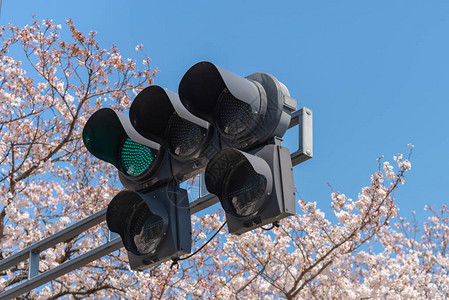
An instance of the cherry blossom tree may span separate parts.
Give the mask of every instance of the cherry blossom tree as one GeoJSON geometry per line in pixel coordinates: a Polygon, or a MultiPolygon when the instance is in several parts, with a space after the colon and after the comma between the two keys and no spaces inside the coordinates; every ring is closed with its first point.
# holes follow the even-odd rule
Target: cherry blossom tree
{"type": "MultiPolygon", "coordinates": [[[[226,234],[225,228],[199,252],[175,264],[168,262],[144,271],[129,270],[126,252],[122,249],[91,263],[23,296],[27,299],[90,298],[158,299],[163,298],[228,299],[355,299],[398,298],[441,299],[449,297],[449,263],[447,246],[449,238],[449,210],[446,206],[439,210],[427,208],[432,215],[423,225],[400,218],[393,197],[395,190],[403,183],[406,172],[411,168],[410,159],[398,154],[394,159],[398,169],[378,158],[379,169],[371,178],[370,183],[353,199],[337,192],[331,192],[331,207],[333,216],[327,217],[315,202],[299,199],[297,215],[281,220],[279,226],[270,231],[259,229],[237,236],[226,234]]],[[[135,47],[143,56],[142,64],[122,57],[115,45],[107,50],[100,47],[93,31],[84,36],[69,19],[66,25],[71,37],[63,39],[63,28],[48,20],[41,23],[34,20],[31,26],[0,28],[0,37],[4,40],[0,50],[0,158],[1,162],[0,179],[0,260],[8,257],[21,249],[61,230],[71,223],[82,219],[104,208],[120,188],[114,168],[90,155],[82,144],[81,131],[88,118],[95,110],[106,106],[126,111],[135,93],[151,83],[157,70],[150,68],[150,61],[140,46],[135,47]]],[[[104,224],[42,253],[40,270],[44,271],[98,246],[106,239],[107,231],[104,224]]],[[[199,248],[223,223],[223,211],[200,217],[192,216],[194,250],[199,248]]],[[[0,292],[27,278],[27,266],[23,263],[0,274],[0,292]]]]}
{"type": "MultiPolygon", "coordinates": [[[[139,89],[151,84],[156,71],[150,68],[150,61],[139,45],[136,49],[143,54],[142,64],[130,59],[123,59],[115,45],[108,50],[102,49],[95,40],[95,31],[85,35],[78,31],[71,20],[67,21],[69,39],[61,38],[61,26],[47,20],[40,24],[34,19],[32,25],[21,28],[12,26],[0,28],[0,36],[3,41],[0,51],[0,125],[1,129],[0,148],[1,169],[0,174],[0,242],[2,259],[23,248],[63,229],[70,223],[84,218],[105,207],[113,194],[118,191],[117,176],[110,166],[100,163],[89,154],[83,145],[81,137],[82,128],[89,116],[96,110],[105,105],[121,110],[129,107],[130,100],[139,89]]],[[[102,290],[125,289],[122,285],[114,285],[105,280],[113,268],[118,268],[120,274],[120,266],[108,267],[109,263],[100,261],[94,266],[55,281],[48,288],[54,297],[71,294],[77,296],[89,295],[102,290]]],[[[105,229],[97,228],[87,234],[61,244],[42,253],[41,271],[62,263],[75,255],[95,246],[105,239],[105,229]]],[[[0,282],[1,290],[26,278],[25,265],[20,265],[2,274],[0,282]]]]}

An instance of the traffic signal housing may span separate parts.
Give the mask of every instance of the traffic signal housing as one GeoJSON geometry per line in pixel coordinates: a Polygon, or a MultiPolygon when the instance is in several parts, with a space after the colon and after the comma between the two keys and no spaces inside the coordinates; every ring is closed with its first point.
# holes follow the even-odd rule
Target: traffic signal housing
{"type": "Polygon", "coordinates": [[[107,209],[107,224],[110,231],[119,234],[127,251],[131,268],[140,270],[155,265],[172,258],[177,258],[186,253],[190,253],[191,245],[190,214],[187,192],[180,188],[178,183],[174,178],[172,166],[172,156],[157,143],[142,136],[135,130],[127,116],[108,108],[104,108],[95,112],[87,121],[83,130],[83,140],[86,147],[94,156],[113,165],[117,168],[120,180],[127,189],[118,193],[111,201],[107,209]]]}
{"type": "MultiPolygon", "coordinates": [[[[291,157],[288,149],[281,145],[281,138],[292,123],[299,123],[300,115],[292,119],[292,114],[296,109],[296,100],[291,97],[287,88],[272,75],[265,73],[255,73],[244,78],[232,73],[209,62],[201,62],[191,67],[184,75],[179,85],[179,95],[155,85],[145,88],[136,96],[130,108],[129,117],[109,109],[100,109],[89,119],[83,131],[83,138],[88,150],[97,157],[112,164],[118,169],[121,182],[130,190],[120,192],[110,203],[107,213],[107,222],[110,230],[120,235],[127,250],[132,269],[143,269],[169,259],[176,259],[191,250],[190,211],[186,191],[179,188],[178,182],[184,181],[204,171],[207,190],[217,196],[225,211],[229,232],[238,235],[295,214],[295,192],[291,157]]],[[[306,156],[299,150],[292,156],[301,161],[311,157],[311,148],[306,147],[306,156]]]]}
{"type": "Polygon", "coordinates": [[[256,73],[243,78],[209,62],[200,62],[191,67],[184,75],[179,85],[179,96],[182,103],[191,113],[213,125],[218,132],[221,140],[225,147],[232,147],[243,150],[253,149],[276,136],[281,138],[289,126],[291,112],[296,110],[296,101],[290,97],[287,88],[272,75],[265,73],[256,73]]]}
{"type": "Polygon", "coordinates": [[[292,163],[288,149],[281,146],[280,140],[290,124],[291,114],[296,108],[296,100],[291,97],[287,88],[272,75],[265,73],[256,73],[243,78],[209,62],[200,62],[191,67],[184,75],[179,85],[179,97],[184,106],[193,114],[209,123],[214,127],[220,141],[220,151],[211,158],[205,170],[205,180],[208,191],[217,195],[226,213],[229,233],[240,234],[269,223],[273,223],[285,217],[295,214],[295,202],[292,163]]]}
{"type": "Polygon", "coordinates": [[[209,159],[219,150],[218,140],[214,135],[214,131],[210,124],[194,115],[185,108],[181,102],[177,94],[156,85],[152,85],[144,89],[136,96],[130,108],[129,117],[134,129],[141,135],[160,144],[165,150],[169,152],[172,159],[171,163],[173,174],[179,181],[183,181],[196,175],[203,172],[209,159]]]}
{"type": "Polygon", "coordinates": [[[170,181],[172,178],[171,169],[168,156],[163,148],[158,144],[141,136],[133,127],[130,122],[128,116],[108,108],[102,108],[94,113],[88,120],[83,129],[82,135],[83,141],[87,149],[96,157],[113,165],[117,168],[120,180],[125,187],[131,190],[140,191],[147,189],[152,186],[170,181]]]}
{"type": "Polygon", "coordinates": [[[118,233],[121,237],[124,245],[128,252],[130,266],[134,270],[141,270],[171,259],[176,259],[191,251],[190,209],[186,190],[180,189],[176,183],[172,182],[145,193],[140,193],[132,191],[122,191],[114,197],[107,208],[106,221],[110,231],[118,233]]]}
{"type": "Polygon", "coordinates": [[[280,145],[280,141],[276,138],[276,143],[267,145],[248,153],[232,148],[224,149],[212,158],[205,171],[205,182],[208,190],[217,195],[226,214],[229,233],[238,235],[270,223],[274,223],[283,218],[295,214],[295,194],[291,159],[288,149],[280,145]]]}

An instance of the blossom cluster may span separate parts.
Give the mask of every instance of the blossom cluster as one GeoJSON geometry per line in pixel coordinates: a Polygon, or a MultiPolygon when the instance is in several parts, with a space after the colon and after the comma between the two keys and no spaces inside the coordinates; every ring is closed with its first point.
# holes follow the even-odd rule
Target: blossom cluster
{"type": "MultiPolygon", "coordinates": [[[[85,35],[79,31],[70,19],[64,27],[46,19],[40,24],[36,19],[32,24],[22,27],[0,27],[0,38],[3,42],[0,47],[0,189],[2,196],[0,200],[0,257],[4,258],[65,228],[69,225],[103,209],[118,190],[116,173],[111,166],[101,163],[86,151],[82,141],[82,129],[89,116],[100,107],[107,106],[120,110],[127,109],[135,91],[151,84],[156,71],[147,64],[139,65],[135,60],[123,58],[115,45],[108,49],[101,48],[95,38],[95,31],[85,35]],[[63,29],[70,33],[70,38],[61,38],[63,29]]],[[[99,226],[69,241],[62,243],[40,254],[40,272],[52,268],[103,243],[107,235],[104,226],[99,226]]],[[[43,298],[60,295],[89,295],[89,290],[96,291],[103,275],[102,271],[86,268],[56,280],[53,285],[31,295],[41,294],[43,298]],[[83,288],[73,288],[74,284],[83,288]]],[[[0,291],[27,278],[27,262],[0,274],[0,291]]],[[[98,266],[108,268],[108,262],[100,260],[98,266]]],[[[115,267],[121,263],[114,261],[115,267]]],[[[109,272],[117,276],[115,270],[109,272]]],[[[125,260],[126,255],[119,258],[125,260]]]]}

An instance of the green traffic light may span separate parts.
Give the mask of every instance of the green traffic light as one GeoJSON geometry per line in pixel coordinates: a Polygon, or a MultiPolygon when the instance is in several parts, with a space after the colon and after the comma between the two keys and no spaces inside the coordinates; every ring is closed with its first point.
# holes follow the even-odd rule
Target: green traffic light
{"type": "Polygon", "coordinates": [[[150,148],[146,146],[137,143],[127,137],[123,143],[120,155],[121,168],[127,175],[132,176],[138,176],[144,173],[150,166],[154,160],[154,156],[150,148]]]}
{"type": "Polygon", "coordinates": [[[127,134],[123,126],[131,126],[131,124],[122,124],[116,113],[112,109],[106,108],[102,108],[94,113],[88,120],[84,126],[82,135],[85,146],[93,155],[102,160],[111,163],[120,171],[129,176],[137,176],[141,175],[151,167],[156,158],[158,152],[157,150],[133,141],[127,134]]]}

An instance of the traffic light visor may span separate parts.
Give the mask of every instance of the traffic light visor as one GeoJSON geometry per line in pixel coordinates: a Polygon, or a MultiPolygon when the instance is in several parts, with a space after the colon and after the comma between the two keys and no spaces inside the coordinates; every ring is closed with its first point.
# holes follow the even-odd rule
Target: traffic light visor
{"type": "Polygon", "coordinates": [[[106,216],[108,227],[112,232],[116,232],[120,235],[127,250],[137,255],[142,255],[154,253],[160,244],[167,228],[168,220],[167,212],[156,202],[154,202],[151,209],[144,200],[138,193],[130,191],[122,191],[114,197],[108,207],[106,216]]]}
{"type": "Polygon", "coordinates": [[[125,130],[124,126],[128,126],[127,130],[132,130],[131,124],[123,124],[127,118],[121,118],[112,109],[104,108],[95,112],[89,119],[84,127],[82,136],[85,146],[93,155],[102,160],[111,163],[120,171],[129,176],[137,176],[141,175],[151,167],[159,150],[138,143],[131,139],[125,130]]]}
{"type": "Polygon", "coordinates": [[[264,89],[258,82],[241,77],[217,66],[209,62],[200,62],[191,67],[185,74],[180,83],[179,88],[179,95],[182,103],[190,112],[212,124],[220,132],[221,136],[230,141],[232,145],[238,148],[243,148],[243,141],[249,139],[253,134],[266,113],[267,103],[266,95],[264,89]]]}
{"type": "Polygon", "coordinates": [[[208,123],[194,116],[183,107],[177,95],[156,85],[145,88],[137,95],[132,104],[130,110],[130,119],[133,126],[142,136],[157,142],[170,152],[172,156],[180,160],[184,160],[189,159],[199,154],[205,141],[208,130],[208,123]]]}

